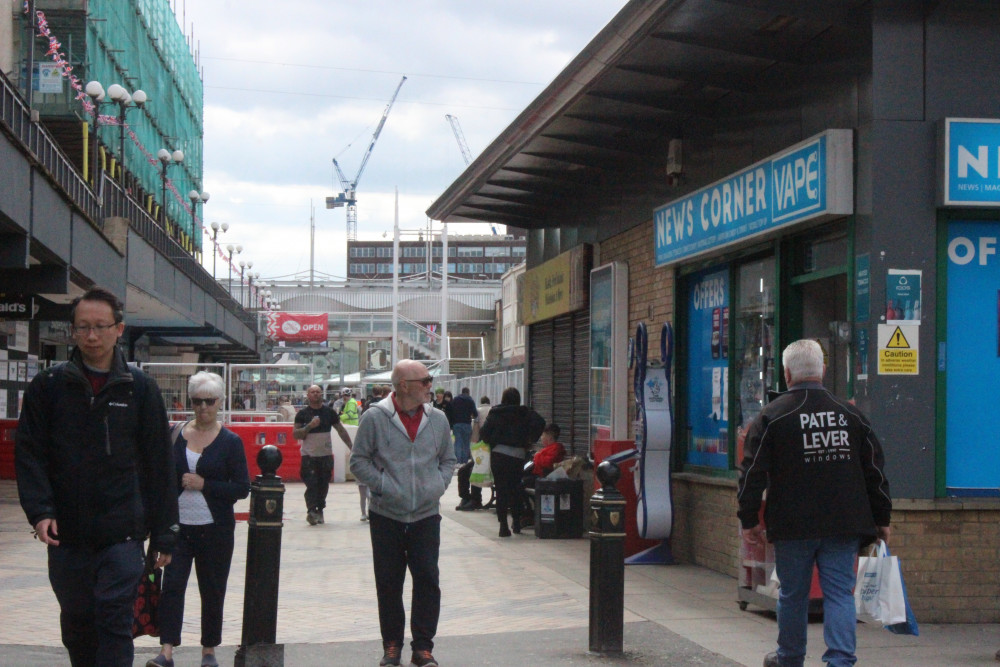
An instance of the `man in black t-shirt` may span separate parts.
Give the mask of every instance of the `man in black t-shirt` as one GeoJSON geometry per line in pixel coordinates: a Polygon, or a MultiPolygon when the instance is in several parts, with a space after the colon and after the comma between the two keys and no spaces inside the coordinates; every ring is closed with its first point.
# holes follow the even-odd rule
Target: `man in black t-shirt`
{"type": "Polygon", "coordinates": [[[334,467],[331,430],[335,429],[348,448],[352,447],[352,440],[334,410],[322,402],[322,389],[317,385],[311,385],[307,391],[307,405],[296,414],[292,435],[301,442],[301,460],[300,475],[306,487],[305,498],[307,509],[307,522],[312,525],[325,523],[323,513],[334,467]]]}

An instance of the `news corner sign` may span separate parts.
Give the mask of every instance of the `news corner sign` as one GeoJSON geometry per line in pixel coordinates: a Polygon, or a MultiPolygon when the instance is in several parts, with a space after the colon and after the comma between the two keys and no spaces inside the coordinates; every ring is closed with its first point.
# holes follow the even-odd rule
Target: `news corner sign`
{"type": "Polygon", "coordinates": [[[941,206],[971,206],[1000,207],[1000,119],[981,119],[945,118],[939,128],[939,157],[941,168],[939,199],[941,206]]]}
{"type": "Polygon", "coordinates": [[[267,325],[266,330],[267,338],[274,341],[305,342],[322,342],[328,339],[328,318],[326,314],[302,314],[279,312],[272,312],[267,314],[267,325]]]}
{"type": "Polygon", "coordinates": [[[656,209],[654,213],[655,264],[661,266],[691,258],[798,223],[821,218],[848,215],[853,212],[853,130],[829,129],[725,178],[656,209]]]}

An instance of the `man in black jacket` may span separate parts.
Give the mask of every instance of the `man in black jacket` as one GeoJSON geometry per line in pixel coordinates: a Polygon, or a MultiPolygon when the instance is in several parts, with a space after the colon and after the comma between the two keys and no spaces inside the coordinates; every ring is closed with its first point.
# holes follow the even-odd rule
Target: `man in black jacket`
{"type": "Polygon", "coordinates": [[[806,651],[809,593],[814,565],[818,568],[824,607],[824,636],[828,648],[822,659],[832,667],[842,667],[856,663],[856,617],[852,590],[855,582],[854,559],[860,546],[879,538],[889,541],[891,504],[882,448],[866,417],[855,407],[833,396],[822,384],[825,367],[822,347],[814,340],[798,340],[786,347],[782,357],[787,391],[770,402],[748,429],[738,493],[739,515],[746,544],[762,545],[765,535],[759,516],[763,492],[768,490],[765,513],[766,539],[774,543],[776,571],[781,584],[778,608],[778,651],[765,657],[764,667],[802,667],[806,651]]]}
{"type": "Polygon", "coordinates": [[[177,532],[178,508],[167,419],[162,397],[155,382],[138,369],[130,369],[116,343],[124,328],[122,304],[113,294],[96,286],[74,301],[71,312],[72,335],[77,343],[69,361],[38,374],[27,389],[16,435],[15,462],[20,503],[39,540],[47,545],[50,583],[60,605],[62,639],[73,665],[131,666],[135,655],[132,639],[133,607],[143,566],[143,542],[148,535],[159,566],[168,564],[177,532]]]}

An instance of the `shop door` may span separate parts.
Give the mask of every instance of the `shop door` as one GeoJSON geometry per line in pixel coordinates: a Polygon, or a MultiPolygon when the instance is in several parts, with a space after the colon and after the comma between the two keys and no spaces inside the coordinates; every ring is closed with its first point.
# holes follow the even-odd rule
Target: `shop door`
{"type": "Polygon", "coordinates": [[[849,332],[850,328],[847,313],[847,277],[845,273],[799,283],[796,287],[793,302],[798,302],[801,327],[797,334],[794,326],[790,332],[792,336],[785,344],[797,339],[814,339],[819,341],[825,353],[827,368],[824,385],[837,396],[847,399],[850,364],[849,332]]]}

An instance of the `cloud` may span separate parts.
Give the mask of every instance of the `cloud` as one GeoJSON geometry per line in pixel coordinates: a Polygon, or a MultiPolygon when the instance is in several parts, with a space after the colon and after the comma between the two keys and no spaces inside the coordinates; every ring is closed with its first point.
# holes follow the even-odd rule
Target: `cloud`
{"type": "MultiPolygon", "coordinates": [[[[335,156],[348,179],[354,178],[378,122],[403,73],[408,76],[358,185],[358,236],[378,237],[392,230],[395,188],[399,188],[401,227],[415,229],[426,226],[425,210],[466,168],[445,113],[457,116],[473,157],[480,153],[625,4],[625,0],[483,0],[347,1],[291,0],[277,4],[260,0],[181,0],[178,19],[194,25],[205,84],[205,187],[213,196],[204,211],[205,219],[230,222],[229,238],[239,238],[263,278],[309,270],[310,200],[316,216],[316,270],[341,276],[345,272],[345,210],[325,210],[325,198],[342,190],[331,164],[335,156]]],[[[448,233],[489,233],[489,227],[455,224],[448,233]]],[[[210,267],[211,248],[205,248],[206,265],[210,267]]]]}

